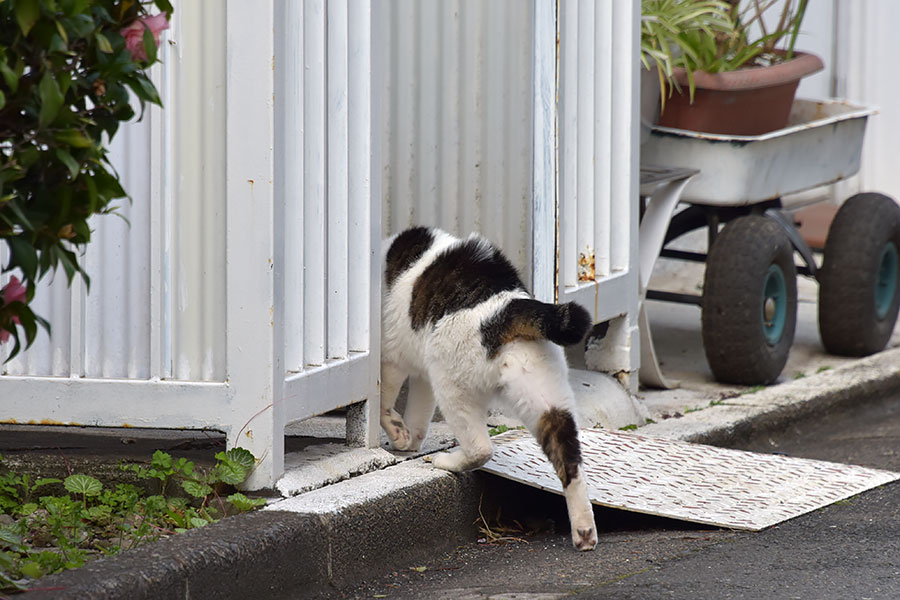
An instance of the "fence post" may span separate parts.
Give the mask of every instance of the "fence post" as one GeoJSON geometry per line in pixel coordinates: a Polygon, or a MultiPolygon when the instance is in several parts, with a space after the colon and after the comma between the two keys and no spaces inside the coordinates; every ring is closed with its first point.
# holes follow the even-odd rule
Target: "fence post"
{"type": "Polygon", "coordinates": [[[226,77],[226,299],[226,357],[227,381],[234,389],[227,443],[229,448],[237,446],[248,448],[259,461],[245,486],[250,489],[271,487],[284,469],[284,409],[281,399],[284,378],[283,344],[276,345],[275,297],[274,244],[275,215],[274,168],[274,0],[228,0],[226,7],[226,77]]]}
{"type": "Polygon", "coordinates": [[[532,190],[532,237],[533,243],[532,274],[534,297],[546,302],[556,301],[558,287],[557,264],[557,232],[558,208],[557,185],[557,115],[558,13],[556,0],[534,0],[532,83],[533,122],[532,127],[532,159],[533,167],[532,190]]]}

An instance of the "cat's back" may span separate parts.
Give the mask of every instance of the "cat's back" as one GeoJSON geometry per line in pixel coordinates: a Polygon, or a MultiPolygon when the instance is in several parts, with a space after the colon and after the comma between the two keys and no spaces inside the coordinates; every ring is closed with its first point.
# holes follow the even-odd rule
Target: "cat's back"
{"type": "Polygon", "coordinates": [[[458,243],[459,239],[439,229],[423,227],[413,227],[385,240],[383,251],[384,255],[384,297],[407,297],[411,293],[414,283],[423,270],[445,249],[458,243]]]}
{"type": "Polygon", "coordinates": [[[415,227],[404,231],[386,241],[384,278],[386,297],[397,301],[402,299],[408,301],[408,312],[412,329],[421,329],[427,324],[435,325],[443,317],[461,310],[473,308],[501,292],[526,291],[517,271],[501,252],[487,240],[475,234],[463,239],[457,238],[439,229],[422,227],[415,227]]]}
{"type": "Polygon", "coordinates": [[[456,337],[480,338],[479,328],[483,319],[494,313],[512,297],[528,296],[516,270],[496,247],[477,234],[461,240],[439,229],[417,227],[406,230],[386,241],[384,277],[385,289],[383,312],[384,340],[388,346],[419,346],[427,335],[451,334],[456,337]]]}

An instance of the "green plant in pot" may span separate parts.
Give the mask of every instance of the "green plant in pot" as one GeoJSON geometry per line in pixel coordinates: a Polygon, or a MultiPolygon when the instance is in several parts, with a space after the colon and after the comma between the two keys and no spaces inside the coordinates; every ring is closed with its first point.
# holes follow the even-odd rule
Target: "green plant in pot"
{"type": "MultiPolygon", "coordinates": [[[[682,55],[696,53],[690,41],[694,35],[701,34],[712,38],[721,34],[730,34],[733,30],[733,22],[730,13],[730,5],[722,0],[642,0],[641,39],[641,96],[642,142],[649,136],[650,127],[658,121],[661,106],[665,108],[666,100],[679,85],[675,79],[674,73],[682,55]]],[[[700,60],[698,55],[693,60],[700,60]]]]}
{"type": "Polygon", "coordinates": [[[660,125],[706,132],[740,135],[757,135],[782,128],[787,124],[793,99],[801,78],[821,70],[823,66],[821,59],[813,54],[798,52],[794,48],[809,0],[728,0],[728,14],[733,26],[730,32],[696,30],[686,31],[679,37],[681,53],[673,58],[672,81],[676,90],[668,100],[660,119],[660,125]]]}

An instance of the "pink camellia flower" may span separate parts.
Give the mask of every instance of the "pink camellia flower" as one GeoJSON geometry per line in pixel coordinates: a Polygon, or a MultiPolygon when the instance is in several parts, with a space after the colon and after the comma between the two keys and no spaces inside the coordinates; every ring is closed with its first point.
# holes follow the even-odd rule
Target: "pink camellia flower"
{"type": "Polygon", "coordinates": [[[27,289],[16,276],[11,276],[9,281],[0,291],[0,299],[4,305],[16,302],[26,303],[27,289]]]}
{"type": "Polygon", "coordinates": [[[145,29],[149,29],[154,38],[156,45],[159,45],[160,33],[169,28],[169,23],[164,12],[156,15],[144,17],[136,20],[124,28],[120,30],[120,34],[124,37],[126,46],[131,54],[133,60],[140,62],[144,62],[148,58],[145,51],[143,43],[143,37],[145,29]]]}
{"type": "MultiPolygon", "coordinates": [[[[16,276],[12,276],[9,281],[0,291],[0,304],[5,305],[15,302],[19,302],[26,303],[27,289],[16,276]]],[[[10,338],[11,334],[8,330],[0,329],[0,343],[4,343],[10,338]]],[[[20,323],[18,316],[12,316],[12,322],[16,324],[20,323]]]]}

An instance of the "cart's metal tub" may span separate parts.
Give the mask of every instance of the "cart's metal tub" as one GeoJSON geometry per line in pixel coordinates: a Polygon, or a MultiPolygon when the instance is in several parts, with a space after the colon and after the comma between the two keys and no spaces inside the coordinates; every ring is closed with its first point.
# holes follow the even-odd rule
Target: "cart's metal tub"
{"type": "Polygon", "coordinates": [[[700,173],[691,180],[681,197],[683,201],[698,204],[728,206],[749,205],[845,179],[858,171],[867,118],[878,111],[838,100],[818,101],[797,99],[794,103],[788,127],[759,136],[740,136],[705,133],[655,126],[649,140],[642,148],[642,163],[699,169],[700,173]]]}

